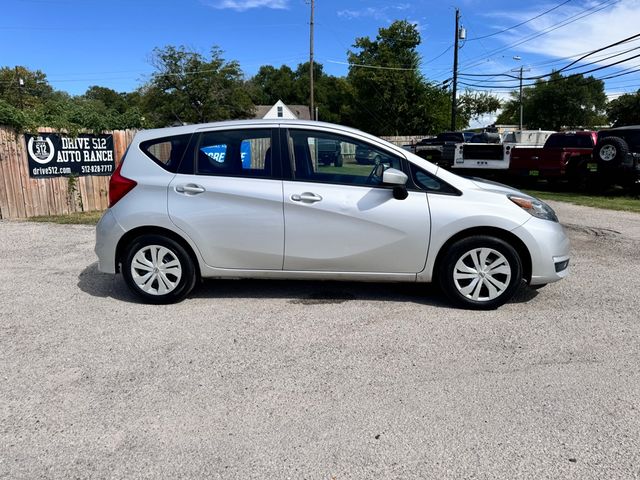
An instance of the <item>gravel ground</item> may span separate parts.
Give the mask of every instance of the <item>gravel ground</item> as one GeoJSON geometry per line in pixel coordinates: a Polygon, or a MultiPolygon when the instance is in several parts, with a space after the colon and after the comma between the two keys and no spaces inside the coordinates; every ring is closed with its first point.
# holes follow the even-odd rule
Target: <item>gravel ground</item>
{"type": "Polygon", "coordinates": [[[640,215],[554,204],[572,239],[572,271],[569,279],[537,291],[524,289],[513,302],[492,313],[450,309],[433,289],[421,285],[259,281],[207,281],[179,306],[148,306],[137,303],[120,278],[97,272],[92,227],[0,221],[0,299],[0,478],[311,478],[316,479],[375,478],[640,479],[640,298],[634,285],[640,278],[640,215]]]}

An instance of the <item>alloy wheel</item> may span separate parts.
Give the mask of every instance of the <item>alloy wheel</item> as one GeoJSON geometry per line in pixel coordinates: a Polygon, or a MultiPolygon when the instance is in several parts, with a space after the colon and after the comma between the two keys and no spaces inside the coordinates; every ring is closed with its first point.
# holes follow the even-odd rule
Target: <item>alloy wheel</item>
{"type": "Polygon", "coordinates": [[[175,290],[179,283],[182,276],[182,266],[176,254],[164,246],[158,245],[147,245],[136,252],[131,262],[131,276],[138,288],[147,293],[153,295],[165,295],[175,290]]]}
{"type": "Polygon", "coordinates": [[[454,284],[456,288],[464,297],[476,301],[491,301],[503,294],[509,286],[511,280],[512,270],[507,258],[497,250],[490,248],[475,248],[463,254],[457,261],[453,272],[454,284]]]}

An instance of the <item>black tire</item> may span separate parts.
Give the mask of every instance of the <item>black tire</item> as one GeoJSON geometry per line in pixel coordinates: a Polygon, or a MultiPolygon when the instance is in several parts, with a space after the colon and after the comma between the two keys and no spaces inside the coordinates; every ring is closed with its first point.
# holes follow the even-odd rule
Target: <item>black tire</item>
{"type": "Polygon", "coordinates": [[[496,309],[511,299],[522,283],[522,262],[517,252],[510,244],[496,237],[481,235],[461,239],[450,246],[439,265],[438,280],[441,288],[445,294],[455,305],[465,308],[479,310],[487,310],[496,309]],[[470,271],[458,271],[459,274],[473,276],[473,278],[453,278],[456,271],[456,266],[460,260],[467,267],[474,270],[472,261],[472,253],[484,248],[489,253],[485,258],[485,267],[496,261],[502,261],[495,268],[493,275],[483,274],[477,277],[470,271]],[[489,285],[496,290],[497,296],[490,290],[489,285]],[[478,289],[476,299],[472,298],[478,289]],[[468,293],[462,291],[471,288],[468,293]],[[499,284],[505,286],[497,288],[499,284]]]}
{"type": "MultiPolygon", "coordinates": [[[[137,295],[147,303],[158,304],[166,304],[178,302],[188,295],[194,287],[196,282],[196,271],[192,258],[182,245],[170,238],[155,234],[147,234],[136,238],[128,245],[125,251],[122,263],[122,273],[128,287],[137,295]],[[174,268],[165,270],[163,280],[157,268],[152,271],[150,266],[146,265],[141,268],[132,268],[137,255],[141,255],[154,266],[160,263],[173,263],[177,260],[180,271],[179,279],[174,272],[178,271],[174,268]],[[156,278],[146,283],[148,291],[139,286],[134,277],[134,271],[139,275],[143,275],[147,272],[155,275],[156,278]],[[154,249],[164,255],[154,263],[152,257],[154,249]],[[164,294],[160,291],[168,285],[172,288],[164,294]],[[165,252],[156,247],[166,248],[165,252]]],[[[141,267],[140,263],[135,264],[141,267]]]]}
{"type": "Polygon", "coordinates": [[[342,167],[343,165],[343,157],[340,153],[336,158],[334,162],[335,167],[342,167]]]}
{"type": "Polygon", "coordinates": [[[606,168],[619,166],[627,156],[630,150],[626,141],[619,137],[611,136],[613,137],[606,137],[598,142],[594,150],[594,156],[600,166],[602,166],[606,168]]]}

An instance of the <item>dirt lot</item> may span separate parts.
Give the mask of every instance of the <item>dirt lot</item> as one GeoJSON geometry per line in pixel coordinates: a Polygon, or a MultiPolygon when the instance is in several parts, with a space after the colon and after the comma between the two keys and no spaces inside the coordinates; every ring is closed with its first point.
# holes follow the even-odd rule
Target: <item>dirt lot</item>
{"type": "Polygon", "coordinates": [[[244,281],[208,281],[179,306],[138,305],[120,279],[96,271],[92,227],[0,221],[0,376],[0,478],[12,478],[392,478],[621,479],[640,478],[640,215],[556,204],[558,212],[572,239],[572,273],[566,281],[536,291],[524,289],[515,301],[492,313],[450,309],[432,289],[419,285],[244,281]]]}

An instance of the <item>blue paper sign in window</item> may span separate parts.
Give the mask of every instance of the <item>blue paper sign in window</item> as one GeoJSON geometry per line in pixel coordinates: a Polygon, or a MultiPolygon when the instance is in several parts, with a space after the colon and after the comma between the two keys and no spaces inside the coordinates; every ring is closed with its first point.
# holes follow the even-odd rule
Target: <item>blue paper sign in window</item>
{"type": "Polygon", "coordinates": [[[221,144],[219,145],[215,145],[203,147],[200,150],[204,153],[211,159],[217,163],[223,164],[225,161],[227,146],[226,144],[221,144]]]}
{"type": "Polygon", "coordinates": [[[241,149],[242,169],[252,169],[251,150],[251,140],[244,140],[241,144],[241,149]]]}
{"type": "MultiPolygon", "coordinates": [[[[224,164],[226,160],[227,148],[227,144],[221,144],[209,146],[201,147],[201,151],[207,155],[213,161],[220,164],[224,164]]],[[[251,148],[251,144],[250,140],[244,140],[241,144],[241,151],[240,151],[242,166],[243,169],[252,169],[251,148]]]]}

